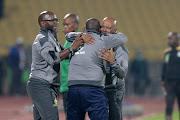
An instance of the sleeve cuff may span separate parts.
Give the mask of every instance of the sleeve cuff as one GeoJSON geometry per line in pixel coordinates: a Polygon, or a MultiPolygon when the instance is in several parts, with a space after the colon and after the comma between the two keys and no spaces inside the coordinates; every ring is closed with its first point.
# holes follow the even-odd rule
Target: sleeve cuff
{"type": "Polygon", "coordinates": [[[58,52],[54,53],[56,54],[57,58],[55,61],[55,63],[57,63],[61,62],[60,56],[58,52]]]}
{"type": "Polygon", "coordinates": [[[117,65],[118,64],[116,60],[112,63],[110,63],[110,66],[113,67],[117,65]]]}

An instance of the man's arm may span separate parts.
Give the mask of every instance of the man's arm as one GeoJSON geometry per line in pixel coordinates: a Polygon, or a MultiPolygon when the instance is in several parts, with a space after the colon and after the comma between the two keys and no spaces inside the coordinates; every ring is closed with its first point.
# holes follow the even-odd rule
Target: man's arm
{"type": "Polygon", "coordinates": [[[83,40],[80,34],[79,33],[76,37],[76,38],[71,45],[71,46],[64,50],[60,52],[59,53],[59,54],[61,61],[67,58],[70,54],[73,55],[74,55],[74,54],[77,50],[78,48],[84,44],[83,40]]]}
{"type": "Polygon", "coordinates": [[[95,39],[96,38],[91,37],[94,36],[92,34],[88,34],[80,32],[69,32],[71,33],[67,33],[65,37],[67,41],[72,42],[75,40],[76,36],[80,34],[80,37],[81,35],[84,42],[85,43],[89,45],[89,44],[93,44],[95,39]]]}
{"type": "Polygon", "coordinates": [[[55,49],[50,41],[48,41],[48,38],[44,36],[45,37],[41,37],[38,41],[40,42],[36,42],[32,45],[36,47],[37,51],[43,58],[47,63],[51,65],[59,63],[61,60],[58,52],[55,51],[55,49]]]}
{"type": "Polygon", "coordinates": [[[113,72],[117,77],[121,79],[125,77],[128,71],[128,64],[129,56],[127,52],[124,52],[126,51],[121,48],[123,47],[118,47],[118,48],[115,53],[115,56],[113,51],[112,47],[110,51],[112,52],[108,52],[108,51],[105,47],[104,50],[106,51],[101,50],[100,49],[101,53],[99,51],[99,54],[102,55],[98,57],[102,59],[103,59],[109,62],[110,62],[110,67],[111,67],[113,72]]]}
{"type": "Polygon", "coordinates": [[[75,41],[72,43],[71,47],[68,48],[63,50],[64,51],[56,52],[55,50],[52,44],[52,43],[49,42],[46,37],[44,37],[39,40],[39,45],[38,43],[33,45],[37,46],[36,47],[40,55],[51,65],[58,63],[68,57],[70,54],[74,54],[74,53],[80,46],[84,44],[82,38],[78,36],[77,36],[75,41]]]}
{"type": "Polygon", "coordinates": [[[127,50],[126,52],[123,48],[122,50],[122,47],[118,47],[118,48],[115,53],[115,62],[111,63],[110,64],[111,69],[112,67],[113,74],[114,72],[116,76],[121,79],[125,77],[127,74],[128,70],[128,66],[129,56],[127,48],[126,50],[127,50]]]}
{"type": "Polygon", "coordinates": [[[161,88],[164,95],[165,97],[167,95],[164,83],[165,77],[166,64],[164,63],[163,62],[162,73],[162,77],[161,81],[160,85],[161,83],[161,88]]]}
{"type": "Polygon", "coordinates": [[[121,45],[124,45],[128,40],[128,38],[126,37],[127,36],[119,32],[115,33],[117,34],[105,34],[100,37],[105,41],[106,48],[108,49],[117,47],[121,45]]]}
{"type": "Polygon", "coordinates": [[[73,42],[76,38],[77,35],[83,33],[81,32],[69,32],[71,33],[67,33],[65,36],[66,40],[70,42],[73,42]]]}

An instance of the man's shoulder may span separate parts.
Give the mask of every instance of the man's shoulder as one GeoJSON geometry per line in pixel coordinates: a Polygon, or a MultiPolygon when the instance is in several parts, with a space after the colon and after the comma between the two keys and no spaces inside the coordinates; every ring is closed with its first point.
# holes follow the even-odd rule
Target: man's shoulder
{"type": "Polygon", "coordinates": [[[42,47],[48,40],[48,37],[46,35],[39,33],[36,37],[34,43],[35,43],[39,42],[42,47]]]}
{"type": "Polygon", "coordinates": [[[117,52],[121,52],[122,51],[129,55],[129,53],[128,49],[125,45],[121,45],[113,49],[117,52]]]}
{"type": "Polygon", "coordinates": [[[176,50],[179,51],[180,51],[180,46],[176,47],[176,50]]]}
{"type": "Polygon", "coordinates": [[[170,46],[168,49],[167,47],[164,51],[164,55],[165,54],[172,51],[172,48],[170,46]]]}

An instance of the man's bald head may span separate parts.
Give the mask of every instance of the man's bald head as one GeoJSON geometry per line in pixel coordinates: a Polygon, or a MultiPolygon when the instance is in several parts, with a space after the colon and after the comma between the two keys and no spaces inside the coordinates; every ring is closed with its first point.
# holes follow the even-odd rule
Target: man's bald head
{"type": "Polygon", "coordinates": [[[44,20],[49,20],[49,16],[51,15],[55,15],[56,16],[53,12],[49,11],[45,11],[41,12],[38,18],[38,22],[41,27],[40,22],[44,20]]]}
{"type": "Polygon", "coordinates": [[[179,34],[176,32],[169,32],[168,35],[168,45],[172,47],[177,47],[179,44],[179,34]]]}
{"type": "Polygon", "coordinates": [[[116,27],[117,22],[114,18],[106,17],[105,17],[102,22],[109,22],[112,26],[116,27]]]}
{"type": "Polygon", "coordinates": [[[71,13],[67,14],[64,16],[63,23],[63,32],[66,34],[70,32],[76,32],[78,30],[79,24],[79,19],[78,15],[74,14],[69,14],[71,13]]]}
{"type": "Polygon", "coordinates": [[[79,19],[78,15],[74,14],[69,14],[71,13],[67,14],[64,16],[64,19],[71,18],[69,19],[73,20],[71,21],[76,23],[79,24],[79,19]]]}
{"type": "Polygon", "coordinates": [[[99,32],[100,30],[100,23],[97,19],[93,18],[91,18],[87,20],[86,23],[86,28],[85,26],[86,30],[95,30],[99,32]]]}
{"type": "Polygon", "coordinates": [[[113,34],[116,33],[116,27],[117,21],[113,18],[105,17],[102,22],[101,27],[101,32],[104,33],[109,33],[113,34]]]}
{"type": "Polygon", "coordinates": [[[41,28],[44,29],[50,30],[53,31],[57,31],[57,30],[59,19],[58,20],[56,16],[53,12],[49,11],[44,11],[42,12],[41,12],[38,18],[38,22],[41,28]]]}

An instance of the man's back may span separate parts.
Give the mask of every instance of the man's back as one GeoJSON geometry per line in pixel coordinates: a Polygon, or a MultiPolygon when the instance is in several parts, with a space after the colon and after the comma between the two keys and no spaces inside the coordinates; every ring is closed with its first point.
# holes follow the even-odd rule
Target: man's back
{"type": "Polygon", "coordinates": [[[68,86],[75,85],[86,85],[99,86],[104,87],[104,78],[105,76],[103,67],[103,60],[98,58],[98,53],[100,48],[101,50],[103,47],[104,46],[108,48],[115,47],[119,46],[119,45],[124,43],[124,40],[126,43],[127,39],[126,36],[121,33],[115,34],[105,35],[101,35],[94,31],[87,31],[88,34],[93,34],[93,36],[96,40],[95,39],[95,44],[91,45],[86,45],[83,47],[77,52],[75,54],[72,58],[70,63],[68,81],[68,86]]]}
{"type": "Polygon", "coordinates": [[[102,48],[105,44],[103,40],[101,39],[100,34],[92,33],[94,38],[96,38],[95,44],[91,45],[86,45],[79,50],[72,58],[70,63],[69,74],[69,80],[98,80],[102,81],[103,77],[103,69],[102,71],[103,62],[102,60],[98,58],[98,53],[99,49],[103,49],[102,48]]]}

